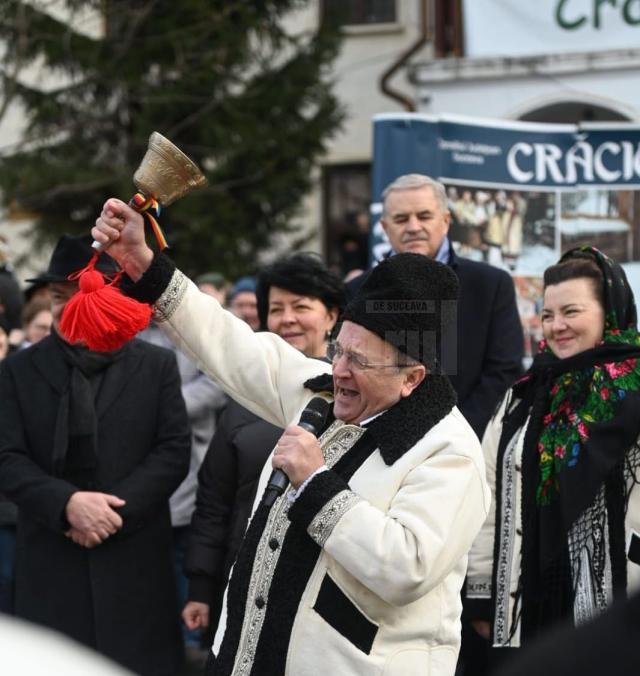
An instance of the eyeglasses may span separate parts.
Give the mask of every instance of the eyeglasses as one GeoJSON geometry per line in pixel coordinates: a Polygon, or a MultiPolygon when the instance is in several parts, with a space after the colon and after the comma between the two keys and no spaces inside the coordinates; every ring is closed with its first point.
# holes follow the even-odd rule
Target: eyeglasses
{"type": "Polygon", "coordinates": [[[367,362],[360,356],[344,349],[339,343],[333,341],[328,344],[326,354],[328,359],[334,363],[344,355],[350,368],[354,370],[359,370],[363,371],[373,369],[396,368],[396,369],[403,368],[407,365],[399,364],[380,364],[367,362]]]}

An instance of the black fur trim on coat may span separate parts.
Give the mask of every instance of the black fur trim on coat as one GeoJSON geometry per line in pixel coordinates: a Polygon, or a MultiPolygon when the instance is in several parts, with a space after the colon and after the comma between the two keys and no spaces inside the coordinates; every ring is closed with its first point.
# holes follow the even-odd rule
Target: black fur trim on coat
{"type": "Polygon", "coordinates": [[[324,392],[334,392],[333,376],[329,373],[323,373],[304,382],[304,387],[315,393],[324,392]]]}
{"type": "Polygon", "coordinates": [[[428,374],[423,381],[410,396],[402,399],[394,406],[367,425],[368,432],[376,441],[386,464],[390,466],[408,450],[414,446],[425,434],[448,414],[456,404],[457,397],[447,376],[428,374]]]}
{"type": "Polygon", "coordinates": [[[306,530],[314,518],[333,497],[344,490],[350,490],[347,482],[335,472],[328,470],[317,475],[311,480],[302,493],[291,507],[288,514],[290,520],[306,530]]]}
{"type": "Polygon", "coordinates": [[[121,288],[125,294],[141,302],[151,304],[155,303],[163,294],[171,279],[176,267],[174,262],[166,255],[160,252],[155,254],[152,262],[139,281],[135,282],[128,276],[124,275],[121,282],[121,288]]]}
{"type": "MultiPolygon", "coordinates": [[[[291,632],[300,600],[319,557],[321,550],[300,524],[292,522],[283,542],[278,543],[282,550],[274,575],[267,599],[263,630],[260,638],[251,672],[251,676],[268,676],[284,674],[291,632]]],[[[227,627],[219,655],[215,663],[215,676],[228,676],[232,671],[240,638],[249,583],[258,541],[266,524],[269,510],[261,504],[254,514],[234,567],[227,598],[227,627]]],[[[343,457],[332,468],[331,473],[346,483],[377,447],[366,432],[343,457]]]]}
{"type": "MultiPolygon", "coordinates": [[[[424,380],[409,397],[404,398],[366,426],[369,434],[374,437],[385,463],[390,466],[408,450],[414,446],[427,432],[448,414],[455,405],[457,400],[456,394],[447,376],[428,373],[424,380]]],[[[333,390],[333,380],[331,374],[323,374],[305,382],[303,386],[315,392],[333,390]]]]}
{"type": "Polygon", "coordinates": [[[212,671],[212,676],[226,676],[232,672],[236,654],[241,634],[249,586],[255,553],[262,533],[266,525],[269,514],[269,509],[260,503],[251,520],[238,554],[230,580],[227,592],[227,622],[223,641],[212,671]]]}

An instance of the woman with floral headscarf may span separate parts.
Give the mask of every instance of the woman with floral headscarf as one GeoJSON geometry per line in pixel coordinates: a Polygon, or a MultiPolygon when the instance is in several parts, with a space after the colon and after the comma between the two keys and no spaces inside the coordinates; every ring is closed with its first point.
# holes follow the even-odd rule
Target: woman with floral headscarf
{"type": "Polygon", "coordinates": [[[519,647],[560,620],[571,618],[576,625],[596,616],[614,600],[626,596],[627,590],[640,587],[640,490],[635,486],[640,480],[640,344],[633,296],[622,268],[594,247],[571,250],[544,273],[543,342],[530,370],[507,393],[482,439],[489,481],[494,489],[494,499],[489,516],[470,553],[467,586],[467,613],[475,629],[496,647],[519,647]]]}

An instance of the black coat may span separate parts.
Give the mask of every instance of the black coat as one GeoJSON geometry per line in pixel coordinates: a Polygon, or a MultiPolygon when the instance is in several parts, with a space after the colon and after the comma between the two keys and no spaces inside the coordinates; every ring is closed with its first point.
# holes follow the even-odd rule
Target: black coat
{"type": "Polygon", "coordinates": [[[185,571],[189,581],[188,599],[210,604],[210,634],[215,633],[221,610],[223,596],[231,569],[244,536],[251,513],[261,471],[268,457],[282,434],[283,430],[263,420],[231,399],[218,422],[215,433],[199,471],[196,507],[192,519],[185,561],[185,571]]]}
{"type": "MultiPolygon", "coordinates": [[[[449,264],[456,273],[460,283],[460,291],[457,316],[458,333],[457,366],[455,372],[447,371],[458,397],[458,406],[477,434],[481,438],[485,428],[500,399],[521,373],[524,345],[522,328],[517,308],[513,282],[509,274],[502,270],[487,264],[459,257],[451,250],[449,264]]],[[[351,298],[365,279],[366,273],[351,281],[347,286],[351,298]]]]}
{"type": "Polygon", "coordinates": [[[122,358],[106,368],[97,400],[97,466],[94,480],[86,484],[88,489],[111,493],[127,501],[119,511],[124,521],[123,529],[92,550],[84,549],[64,536],[66,502],[78,488],[53,473],[52,450],[59,401],[70,381],[70,370],[55,339],[50,337],[4,361],[0,373],[0,489],[19,506],[16,572],[16,611],[19,616],[58,630],[92,647],[140,674],[155,676],[175,673],[182,650],[174,572],[168,499],[188,471],[190,455],[188,423],[174,356],[168,351],[136,340],[128,345],[122,358]]]}

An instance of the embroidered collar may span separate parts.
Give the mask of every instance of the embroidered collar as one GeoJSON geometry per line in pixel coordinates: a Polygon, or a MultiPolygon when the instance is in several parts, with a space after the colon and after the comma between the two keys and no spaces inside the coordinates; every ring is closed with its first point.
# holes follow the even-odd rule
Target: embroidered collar
{"type": "MultiPolygon", "coordinates": [[[[367,426],[367,434],[373,437],[386,464],[390,466],[412,447],[433,427],[448,414],[456,403],[456,395],[448,378],[442,375],[428,374],[418,388],[408,397],[402,399],[388,410],[373,419],[367,426]]],[[[305,382],[304,386],[314,392],[333,391],[333,380],[331,374],[323,374],[305,382]]]]}

